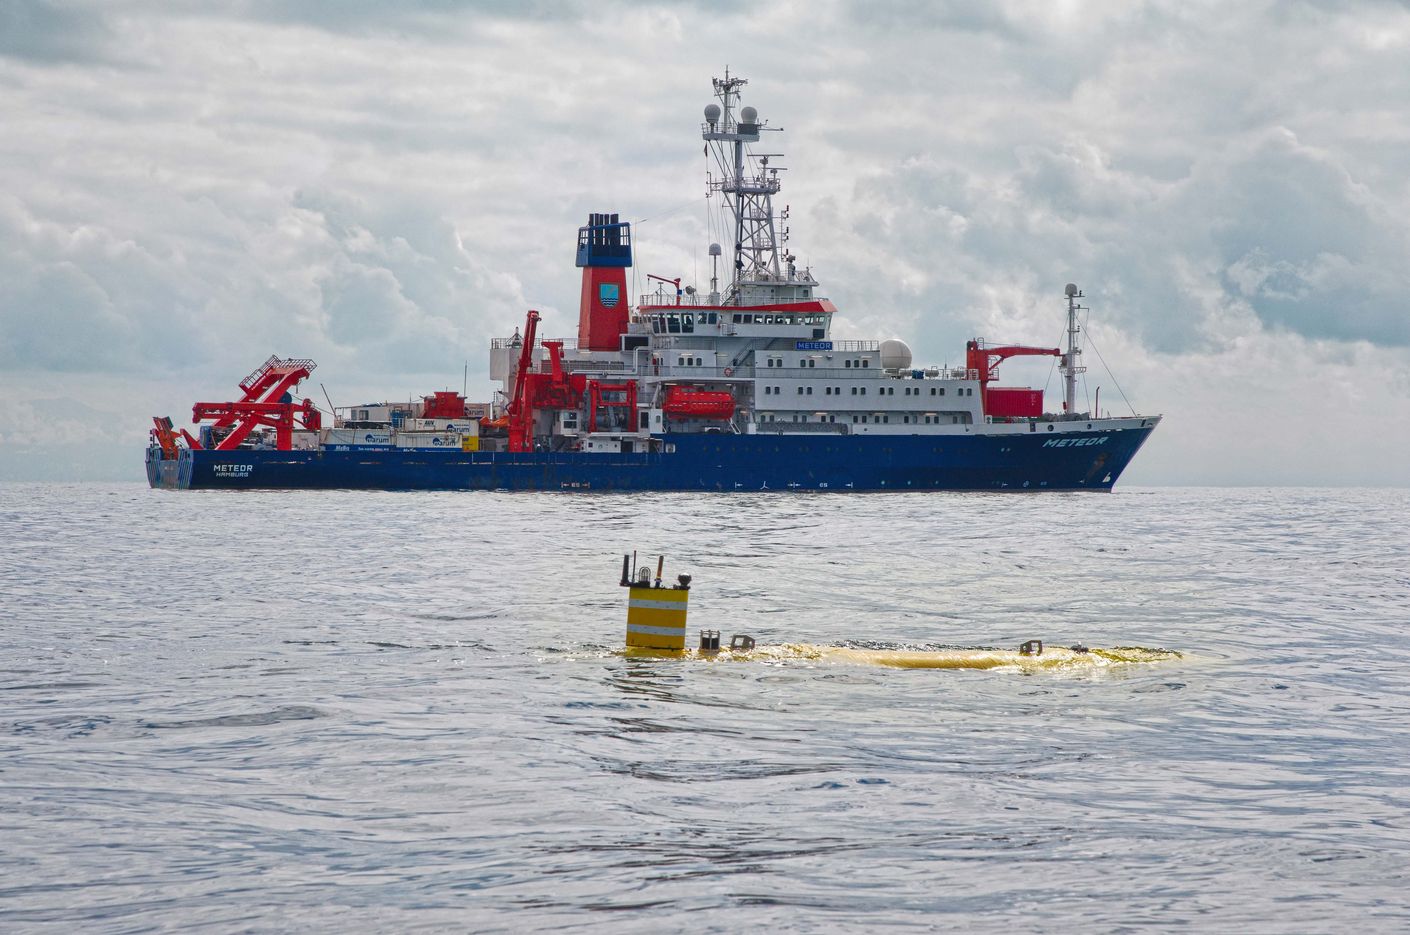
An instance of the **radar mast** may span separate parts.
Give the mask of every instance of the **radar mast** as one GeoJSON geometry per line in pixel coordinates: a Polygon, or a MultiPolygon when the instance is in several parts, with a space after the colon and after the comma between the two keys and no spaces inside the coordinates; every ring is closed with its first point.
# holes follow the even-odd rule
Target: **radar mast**
{"type": "Polygon", "coordinates": [[[1061,359],[1061,368],[1065,383],[1064,406],[1066,418],[1076,418],[1076,385],[1078,375],[1085,372],[1087,368],[1079,364],[1081,349],[1077,338],[1081,330],[1078,320],[1077,311],[1086,309],[1076,301],[1084,296],[1075,284],[1070,283],[1064,288],[1068,306],[1067,337],[1067,348],[1061,359]]]}
{"type": "Polygon", "coordinates": [[[719,174],[707,177],[708,193],[721,192],[734,235],[733,270],[727,301],[734,304],[782,299],[809,298],[815,281],[806,270],[799,276],[791,253],[780,258],[780,239],[787,240],[787,228],[780,237],[771,197],[780,191],[779,166],[770,166],[770,158],[782,158],[780,153],[754,153],[745,145],[758,142],[762,131],[777,130],[760,121],[755,107],[740,106],[739,93],[748,80],[730,74],[726,68],[725,77],[712,79],[717,103],[705,107],[702,134],[719,174]]]}

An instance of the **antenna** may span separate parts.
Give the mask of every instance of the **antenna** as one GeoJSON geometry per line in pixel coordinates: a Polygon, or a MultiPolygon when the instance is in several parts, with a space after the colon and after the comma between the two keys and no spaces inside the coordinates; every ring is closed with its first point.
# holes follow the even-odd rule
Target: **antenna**
{"type": "Polygon", "coordinates": [[[705,108],[706,125],[701,130],[708,150],[712,150],[720,177],[707,179],[709,190],[721,192],[734,221],[734,272],[731,292],[736,296],[744,283],[777,281],[781,279],[778,236],[771,198],[780,188],[778,173],[767,162],[778,153],[759,154],[746,152],[746,144],[757,143],[765,127],[754,106],[739,106],[739,93],[747,80],[729,75],[728,68],[724,78],[712,79],[718,103],[705,108]]]}
{"type": "Polygon", "coordinates": [[[722,249],[720,243],[711,243],[708,250],[712,265],[711,288],[709,300],[711,305],[718,305],[720,298],[718,287],[718,265],[719,259],[722,254],[722,249]]]}
{"type": "Polygon", "coordinates": [[[1068,419],[1075,419],[1076,383],[1078,374],[1085,373],[1087,369],[1077,363],[1082,350],[1076,341],[1080,328],[1077,322],[1077,311],[1085,308],[1077,303],[1077,299],[1085,296],[1074,283],[1068,283],[1065,288],[1068,307],[1067,349],[1061,360],[1061,369],[1064,375],[1065,383],[1064,411],[1068,419]]]}

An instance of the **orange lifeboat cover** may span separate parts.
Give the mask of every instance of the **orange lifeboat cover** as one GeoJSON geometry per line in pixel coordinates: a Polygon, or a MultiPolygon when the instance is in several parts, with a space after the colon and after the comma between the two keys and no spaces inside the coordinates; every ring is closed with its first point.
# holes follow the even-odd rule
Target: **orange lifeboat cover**
{"type": "Polygon", "coordinates": [[[663,409],[668,416],[679,418],[696,418],[716,420],[727,420],[733,417],[735,409],[735,402],[732,394],[726,391],[707,391],[691,386],[673,386],[668,387],[663,409]]]}

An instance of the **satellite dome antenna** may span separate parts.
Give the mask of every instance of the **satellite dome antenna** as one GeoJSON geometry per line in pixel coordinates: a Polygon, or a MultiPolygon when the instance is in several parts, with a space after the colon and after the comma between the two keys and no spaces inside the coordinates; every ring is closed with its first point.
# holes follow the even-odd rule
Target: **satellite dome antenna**
{"type": "Polygon", "coordinates": [[[713,129],[718,122],[721,114],[721,108],[716,103],[710,103],[704,109],[704,113],[705,119],[709,127],[713,129]]]}

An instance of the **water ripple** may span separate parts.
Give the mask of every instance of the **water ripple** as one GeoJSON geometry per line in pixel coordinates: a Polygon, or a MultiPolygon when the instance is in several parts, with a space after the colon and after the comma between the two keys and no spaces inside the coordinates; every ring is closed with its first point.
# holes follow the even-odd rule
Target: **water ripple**
{"type": "Polygon", "coordinates": [[[0,619],[7,645],[0,663],[0,930],[418,931],[962,931],[1402,931],[1410,927],[1410,766],[1404,726],[1410,714],[1410,495],[1405,491],[1124,489],[1112,495],[576,496],[427,493],[172,494],[132,486],[0,485],[0,619]],[[620,553],[635,548],[692,573],[691,624],[782,642],[907,651],[1020,644],[1172,647],[1181,661],[1055,672],[895,671],[799,658],[712,666],[621,657],[620,553]]]}

